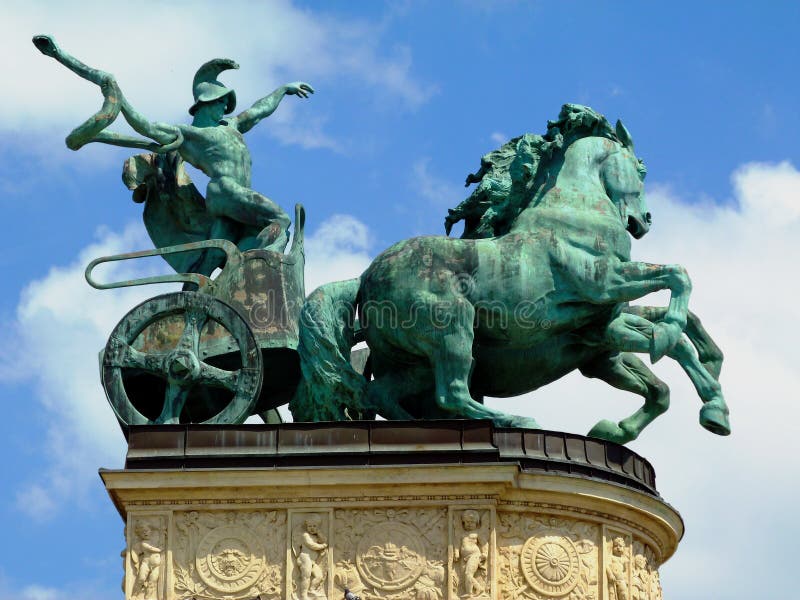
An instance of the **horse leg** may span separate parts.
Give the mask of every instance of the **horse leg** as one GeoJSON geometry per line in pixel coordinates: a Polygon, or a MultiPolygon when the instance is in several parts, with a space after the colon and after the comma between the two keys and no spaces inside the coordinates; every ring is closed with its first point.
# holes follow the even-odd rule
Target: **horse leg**
{"type": "MultiPolygon", "coordinates": [[[[689,310],[687,324],[684,332],[697,351],[699,361],[715,379],[719,378],[724,356],[722,351],[705,329],[697,315],[689,310]]],[[[667,307],[639,306],[630,306],[625,308],[624,312],[640,316],[654,323],[663,319],[667,311],[667,307]]]]}
{"type": "Polygon", "coordinates": [[[588,287],[585,278],[577,282],[580,289],[585,288],[586,300],[593,303],[609,305],[629,302],[663,289],[669,289],[671,294],[669,304],[662,320],[652,325],[648,351],[652,362],[659,360],[678,342],[687,324],[688,316],[688,303],[691,291],[691,282],[684,267],[677,265],[664,265],[636,262],[619,262],[607,265],[606,276],[593,280],[588,287]]]}
{"type": "MultiPolygon", "coordinates": [[[[402,407],[402,400],[404,396],[417,393],[423,389],[432,387],[433,379],[429,368],[420,366],[403,369],[382,369],[368,385],[366,403],[369,410],[373,410],[387,420],[412,420],[414,417],[402,407]]],[[[374,353],[371,357],[374,367],[378,366],[374,353]]]]}
{"type": "Polygon", "coordinates": [[[689,377],[704,404],[700,411],[699,422],[706,429],[718,435],[729,435],[731,431],[729,419],[729,410],[723,396],[720,384],[705,365],[700,363],[691,346],[686,340],[681,339],[668,355],[679,363],[689,377]]]}
{"type": "MultiPolygon", "coordinates": [[[[691,345],[685,338],[681,337],[667,355],[679,364],[692,382],[701,400],[704,404],[700,412],[700,422],[703,427],[719,435],[726,435],[730,434],[729,411],[724,399],[720,385],[711,372],[700,362],[691,345]]],[[[655,326],[651,321],[632,313],[623,313],[609,325],[606,332],[606,342],[608,347],[627,352],[647,352],[650,345],[650,338],[655,326]]]]}
{"type": "Polygon", "coordinates": [[[619,389],[641,395],[645,400],[645,404],[632,415],[617,423],[607,420],[601,420],[587,433],[591,437],[596,437],[623,444],[636,439],[643,429],[657,417],[665,412],[669,405],[669,388],[634,354],[627,352],[620,354],[607,354],[595,359],[580,368],[581,373],[587,377],[600,379],[619,389]]]}
{"type": "Polygon", "coordinates": [[[483,419],[491,419],[497,426],[510,426],[532,428],[540,428],[534,419],[506,414],[483,405],[472,398],[469,389],[469,381],[473,365],[472,348],[474,336],[473,328],[475,309],[470,303],[462,299],[453,299],[452,303],[453,309],[449,314],[448,323],[442,324],[438,318],[426,334],[426,343],[424,349],[433,367],[435,382],[435,402],[440,409],[456,418],[483,419]]]}

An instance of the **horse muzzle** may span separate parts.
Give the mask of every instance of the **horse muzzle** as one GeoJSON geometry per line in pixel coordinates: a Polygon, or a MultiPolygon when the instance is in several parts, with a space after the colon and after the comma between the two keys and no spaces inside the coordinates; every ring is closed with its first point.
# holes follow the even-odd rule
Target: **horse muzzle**
{"type": "Polygon", "coordinates": [[[627,225],[626,229],[636,240],[641,238],[650,230],[649,216],[649,212],[643,221],[631,215],[628,216],[627,225]]]}

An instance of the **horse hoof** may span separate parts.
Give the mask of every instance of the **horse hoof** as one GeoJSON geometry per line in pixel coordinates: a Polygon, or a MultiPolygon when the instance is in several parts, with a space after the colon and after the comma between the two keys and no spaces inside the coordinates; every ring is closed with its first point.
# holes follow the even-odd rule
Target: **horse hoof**
{"type": "Polygon", "coordinates": [[[701,408],[699,420],[700,424],[706,429],[717,435],[725,436],[730,435],[731,429],[729,419],[729,411],[722,401],[712,400],[707,403],[701,408]]]}
{"type": "Polygon", "coordinates": [[[495,419],[495,425],[502,427],[511,427],[529,429],[541,429],[541,426],[537,423],[535,419],[531,418],[513,415],[510,415],[503,418],[495,419]]]}
{"type": "Polygon", "coordinates": [[[620,444],[624,444],[635,438],[623,429],[617,423],[605,419],[600,421],[589,431],[588,436],[614,442],[620,444]]]}

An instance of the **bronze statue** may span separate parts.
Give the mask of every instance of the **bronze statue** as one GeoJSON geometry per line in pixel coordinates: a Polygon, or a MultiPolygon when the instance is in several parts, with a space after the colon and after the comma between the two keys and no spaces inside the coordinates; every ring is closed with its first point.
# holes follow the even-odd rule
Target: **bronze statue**
{"type": "MultiPolygon", "coordinates": [[[[195,74],[193,82],[194,103],[188,110],[193,119],[190,125],[151,122],[133,108],[124,96],[114,76],[109,73],[89,67],[60,48],[50,36],[34,36],[34,44],[44,54],[52,57],[81,77],[100,86],[104,99],[101,109],[67,136],[66,141],[68,147],[76,151],[88,143],[95,142],[144,149],[160,154],[176,151],[180,158],[204,172],[210,178],[204,200],[204,211],[210,222],[203,234],[206,239],[225,239],[236,243],[240,250],[255,248],[283,251],[287,244],[290,218],[278,204],[265,196],[251,189],[251,155],[242,135],[273,113],[286,94],[306,98],[315,91],[308,83],[294,82],[280,87],[234,117],[224,117],[236,107],[236,94],[216,79],[222,71],[240,67],[231,59],[214,59],[203,64],[195,74]],[[107,131],[120,113],[134,130],[149,139],[142,139],[107,131]]],[[[194,272],[209,275],[220,263],[220,253],[206,253],[201,263],[192,265],[194,272]]],[[[166,222],[160,227],[176,227],[175,223],[166,222]]],[[[171,171],[178,172],[177,164],[171,171]]],[[[159,227],[157,223],[147,228],[159,227]]]]}

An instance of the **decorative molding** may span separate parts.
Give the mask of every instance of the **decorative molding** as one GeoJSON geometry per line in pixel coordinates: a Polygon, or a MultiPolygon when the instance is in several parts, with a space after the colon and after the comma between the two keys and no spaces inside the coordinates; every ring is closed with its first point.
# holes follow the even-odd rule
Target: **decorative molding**
{"type": "Polygon", "coordinates": [[[377,480],[373,472],[363,472],[363,495],[357,494],[361,473],[345,473],[346,485],[336,487],[336,478],[310,467],[304,484],[296,475],[286,482],[270,474],[261,481],[250,473],[217,479],[211,471],[137,473],[134,479],[120,479],[110,491],[128,520],[125,587],[127,600],[340,600],[345,588],[366,600],[663,600],[657,568],[673,550],[682,531],[679,516],[653,498],[637,494],[619,494],[601,482],[596,489],[586,482],[571,495],[569,484],[549,479],[547,489],[517,485],[503,475],[478,482],[455,478],[447,465],[428,482],[416,477],[406,486],[394,471],[377,480]]]}

